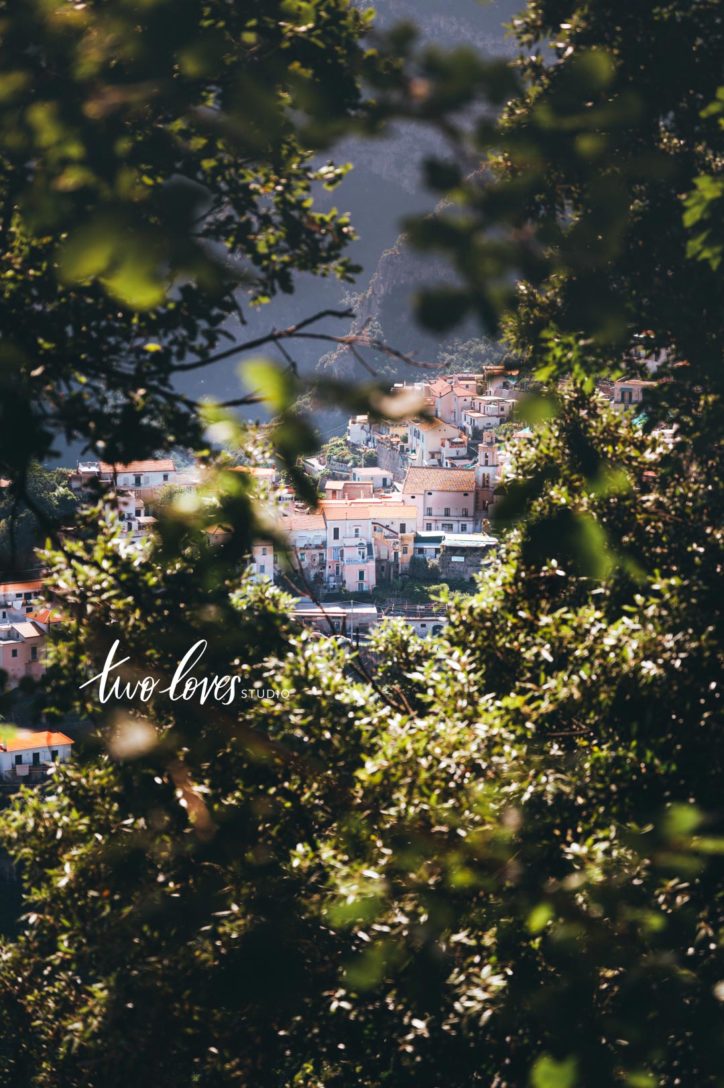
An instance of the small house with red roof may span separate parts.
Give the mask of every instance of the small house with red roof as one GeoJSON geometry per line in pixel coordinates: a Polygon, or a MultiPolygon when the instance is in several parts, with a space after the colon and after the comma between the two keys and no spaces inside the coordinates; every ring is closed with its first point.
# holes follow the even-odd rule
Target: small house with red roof
{"type": "Polygon", "coordinates": [[[0,776],[4,780],[14,780],[37,781],[46,775],[50,766],[67,761],[71,758],[71,751],[74,741],[64,733],[48,731],[34,731],[18,730],[16,735],[0,741],[0,776]]]}
{"type": "Polygon", "coordinates": [[[120,489],[128,489],[132,491],[148,491],[161,488],[175,483],[177,474],[173,460],[166,458],[137,460],[126,463],[110,463],[99,461],[82,461],[78,463],[77,470],[71,480],[71,486],[78,488],[85,488],[95,480],[102,484],[120,489]]]}

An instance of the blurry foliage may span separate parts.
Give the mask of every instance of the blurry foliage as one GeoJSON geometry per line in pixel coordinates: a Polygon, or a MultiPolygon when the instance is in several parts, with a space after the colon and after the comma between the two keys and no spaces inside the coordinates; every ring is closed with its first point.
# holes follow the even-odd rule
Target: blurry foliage
{"type": "Polygon", "coordinates": [[[25,485],[25,494],[19,494],[8,480],[0,490],[0,571],[5,575],[25,571],[38,565],[34,549],[43,545],[49,532],[65,522],[71,522],[79,501],[69,487],[67,469],[46,469],[37,464],[30,464],[25,485]]]}
{"type": "MultiPolygon", "coordinates": [[[[422,314],[437,326],[468,309],[498,324],[551,385],[537,411],[532,452],[522,455],[497,512],[505,530],[497,561],[480,578],[473,596],[447,594],[449,623],[438,637],[423,641],[400,624],[386,624],[372,639],[372,672],[334,640],[296,629],[287,598],[239,574],[254,540],[269,538],[250,474],[211,467],[198,494],[175,496],[141,555],[125,551],[119,526],[96,509],[79,516],[75,535],[46,553],[48,582],[67,618],[46,679],[50,721],[70,712],[88,719],[90,730],[46,788],[21,795],[2,816],[2,836],[22,875],[26,912],[19,936],[0,950],[1,1083],[9,1088],[610,1088],[611,1085],[724,1085],[724,814],[721,806],[721,584],[720,310],[715,267],[703,251],[687,253],[686,196],[715,168],[719,130],[707,108],[715,99],[722,36],[718,5],[530,3],[515,27],[524,55],[517,80],[508,66],[465,51],[418,50],[410,27],[373,40],[377,52],[363,62],[374,99],[360,119],[373,131],[400,115],[441,127],[464,161],[430,165],[427,181],[449,200],[446,210],[410,231],[419,245],[449,252],[463,286],[447,290],[422,314]],[[150,676],[166,686],[179,658],[196,640],[207,642],[199,676],[238,674],[253,691],[273,689],[287,696],[238,699],[231,707],[157,692],[100,705],[91,678],[117,639],[125,684],[150,676]],[[641,345],[667,348],[688,367],[672,368],[647,402],[645,428],[598,400],[589,376],[641,345]],[[516,94],[501,130],[494,127],[489,106],[516,94]],[[675,409],[668,442],[651,429],[675,409]],[[483,173],[463,168],[495,147],[483,173]],[[471,100],[485,104],[471,137],[471,100]]],[[[332,104],[313,95],[305,66],[319,73],[356,66],[357,43],[345,37],[357,17],[340,3],[253,7],[264,33],[289,35],[295,45],[274,81],[294,80],[305,140],[319,139],[324,116],[348,109],[344,95],[332,104]]],[[[215,53],[213,3],[192,29],[161,3],[66,6],[53,58],[63,74],[79,27],[102,11],[119,13],[113,48],[122,72],[127,13],[141,57],[158,18],[169,29],[154,45],[161,74],[168,50],[202,44],[178,57],[179,93],[196,89],[204,56],[215,53]]],[[[296,480],[298,454],[317,447],[294,369],[248,371],[251,384],[272,406],[270,433],[281,465],[296,480]]],[[[27,324],[59,327],[92,304],[121,314],[110,264],[80,269],[90,281],[80,289],[60,286],[43,263],[40,282],[53,282],[48,309],[25,310],[27,324]]],[[[73,365],[110,373],[128,319],[94,326],[94,344],[75,337],[73,365]]],[[[375,387],[355,388],[318,379],[313,394],[352,411],[394,412],[394,400],[375,387]]],[[[242,425],[219,404],[194,422],[209,440],[244,446],[242,425]]],[[[176,317],[169,301],[135,318],[139,345],[153,371],[166,352],[146,324],[176,317]]],[[[122,448],[125,398],[96,421],[114,450],[122,448]]],[[[20,355],[17,402],[29,418],[42,401],[26,399],[33,373],[20,355]]],[[[40,147],[53,146],[54,111],[32,111],[40,147]]],[[[179,351],[215,319],[201,307],[197,325],[174,327],[179,351]]],[[[80,33],[93,56],[109,48],[106,35],[80,33]]],[[[57,159],[43,151],[39,194],[57,159]]],[[[57,375],[72,372],[67,360],[48,348],[57,375]]],[[[283,240],[295,238],[295,215],[283,220],[283,240]]],[[[229,56],[229,80],[250,68],[229,56]]],[[[273,143],[277,113],[262,115],[273,143]]],[[[41,33],[30,59],[48,56],[41,33]]],[[[143,91],[143,109],[166,100],[143,91]]]]}
{"type": "MultiPolygon", "coordinates": [[[[724,301],[717,269],[721,254],[721,58],[724,48],[717,0],[695,0],[691,4],[617,1],[604,5],[531,0],[511,24],[521,48],[517,88],[510,68],[485,62],[466,49],[443,58],[434,46],[420,54],[411,38],[401,40],[390,100],[379,105],[380,116],[396,108],[407,117],[439,126],[453,152],[448,159],[428,164],[428,181],[444,199],[442,211],[409,222],[410,240],[420,248],[449,254],[461,285],[429,290],[420,300],[420,317],[434,328],[450,327],[464,313],[477,314],[492,331],[502,323],[517,350],[534,365],[550,361],[545,335],[582,337],[589,373],[611,368],[612,359],[630,348],[634,335],[649,332],[651,351],[662,348],[694,367],[697,380],[721,383],[722,326],[715,316],[724,301]],[[502,126],[492,122],[488,103],[507,99],[502,126]],[[470,113],[481,97],[485,103],[471,123],[470,113]]],[[[568,374],[571,362],[563,356],[556,371],[568,374]]]]}
{"type": "Polygon", "coordinates": [[[241,336],[244,320],[239,290],[256,303],[293,289],[295,274],[307,271],[349,277],[352,268],[342,252],[353,231],[345,215],[315,209],[314,193],[335,187],[346,171],[309,154],[321,150],[360,105],[361,31],[368,19],[341,0],[224,3],[220,0],[166,0],[71,3],[61,0],[0,3],[0,261],[0,469],[22,478],[30,459],[45,457],[59,434],[112,461],[138,457],[175,442],[198,445],[199,433],[193,402],[172,390],[176,368],[202,367],[241,336]]]}

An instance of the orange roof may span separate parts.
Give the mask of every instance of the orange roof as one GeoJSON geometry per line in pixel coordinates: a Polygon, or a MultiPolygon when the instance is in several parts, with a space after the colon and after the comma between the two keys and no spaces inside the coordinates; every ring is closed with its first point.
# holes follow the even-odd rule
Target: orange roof
{"type": "Polygon", "coordinates": [[[429,383],[429,389],[432,394],[437,397],[445,395],[450,392],[452,387],[449,382],[444,379],[440,378],[429,383]]]}
{"type": "Polygon", "coordinates": [[[175,467],[174,462],[170,459],[164,459],[154,460],[139,460],[130,462],[126,464],[120,463],[113,464],[104,462],[100,462],[100,472],[113,474],[126,473],[167,472],[175,472],[175,467]]]}
{"type": "Polygon", "coordinates": [[[296,513],[288,516],[284,516],[281,520],[281,527],[284,531],[325,530],[325,519],[323,514],[300,513],[296,513]]]}
{"type": "Polygon", "coordinates": [[[432,431],[442,429],[457,431],[460,429],[455,424],[449,423],[439,418],[435,418],[430,420],[415,420],[412,425],[423,431],[432,431]]]}
{"type": "Polygon", "coordinates": [[[59,732],[42,731],[44,732],[26,732],[4,742],[5,750],[9,752],[36,749],[43,747],[51,748],[55,746],[74,744],[73,739],[59,732]]]}
{"type": "Polygon", "coordinates": [[[57,623],[62,621],[62,616],[57,612],[47,608],[35,613],[29,613],[28,618],[43,624],[57,623]]]}
{"type": "Polygon", "coordinates": [[[8,596],[19,595],[25,592],[36,592],[41,590],[42,586],[42,580],[38,579],[33,581],[23,582],[10,582],[0,583],[0,596],[8,596]]]}
{"type": "Polygon", "coordinates": [[[472,492],[475,488],[475,469],[450,469],[430,467],[412,467],[408,469],[403,488],[403,494],[417,494],[428,490],[432,491],[457,492],[472,492]]]}
{"type": "Polygon", "coordinates": [[[336,521],[377,519],[406,517],[414,518],[416,514],[416,508],[413,504],[399,501],[381,499],[372,501],[368,499],[352,499],[350,500],[321,500],[320,505],[328,521],[336,521]]]}
{"type": "Polygon", "coordinates": [[[239,465],[235,466],[230,466],[230,471],[248,473],[258,478],[267,479],[273,479],[276,475],[277,470],[273,467],[259,466],[248,466],[239,465]]]}

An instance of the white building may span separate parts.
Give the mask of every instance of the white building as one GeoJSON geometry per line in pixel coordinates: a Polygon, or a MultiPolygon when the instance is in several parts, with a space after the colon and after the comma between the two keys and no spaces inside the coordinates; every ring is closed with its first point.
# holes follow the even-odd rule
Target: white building
{"type": "Polygon", "coordinates": [[[463,411],[461,423],[462,428],[471,438],[487,430],[492,429],[509,418],[515,403],[513,398],[487,395],[473,398],[471,406],[463,411]]]}
{"type": "Polygon", "coordinates": [[[71,757],[71,749],[74,741],[63,733],[46,731],[39,732],[19,731],[15,737],[0,742],[0,776],[5,780],[37,780],[45,776],[50,765],[68,761],[71,757]]]}
{"type": "Polygon", "coordinates": [[[20,618],[21,614],[31,613],[35,608],[35,602],[42,592],[42,579],[35,579],[30,581],[17,581],[0,583],[0,621],[20,618]]]}
{"type": "Polygon", "coordinates": [[[352,480],[356,482],[371,482],[374,490],[386,490],[392,488],[394,482],[392,474],[390,470],[374,466],[352,468],[352,480]]]}
{"type": "Polygon", "coordinates": [[[414,420],[409,425],[409,440],[410,464],[421,466],[440,466],[446,461],[465,460],[468,455],[467,439],[456,425],[448,423],[439,418],[432,420],[414,420]]]}
{"type": "Polygon", "coordinates": [[[176,482],[177,473],[174,463],[171,459],[150,459],[130,462],[126,464],[95,461],[78,462],[77,470],[71,482],[72,486],[84,488],[95,479],[101,483],[119,488],[141,491],[161,488],[176,482]]]}
{"type": "Polygon", "coordinates": [[[368,415],[362,414],[349,419],[347,427],[347,439],[350,444],[363,447],[368,446],[372,444],[372,435],[370,421],[368,415]]]}

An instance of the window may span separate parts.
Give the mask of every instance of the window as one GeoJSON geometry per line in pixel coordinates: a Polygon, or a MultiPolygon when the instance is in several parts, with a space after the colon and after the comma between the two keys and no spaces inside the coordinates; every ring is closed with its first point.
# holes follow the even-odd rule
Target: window
{"type": "Polygon", "coordinates": [[[142,479],[141,475],[138,474],[134,476],[134,484],[135,486],[140,487],[142,483],[142,479]]]}
{"type": "Polygon", "coordinates": [[[462,533],[467,531],[467,527],[465,523],[461,523],[460,526],[460,532],[462,533]]]}
{"type": "Polygon", "coordinates": [[[358,538],[360,534],[360,530],[358,526],[354,526],[354,538],[358,538]]]}
{"type": "Polygon", "coordinates": [[[358,581],[361,583],[365,581],[365,574],[364,570],[360,570],[358,573],[358,581]]]}
{"type": "Polygon", "coordinates": [[[407,555],[409,550],[408,546],[403,546],[402,549],[402,553],[403,555],[407,555]]]}
{"type": "Polygon", "coordinates": [[[333,531],[333,539],[335,540],[339,540],[339,528],[334,526],[333,531]]]}
{"type": "Polygon", "coordinates": [[[427,507],[426,510],[426,515],[428,516],[432,516],[432,507],[427,507]]]}
{"type": "Polygon", "coordinates": [[[169,474],[168,473],[164,473],[163,476],[163,482],[168,482],[169,476],[169,474]]]}
{"type": "Polygon", "coordinates": [[[468,517],[469,515],[469,508],[465,507],[463,508],[462,509],[462,516],[464,517],[468,517]]]}
{"type": "Polygon", "coordinates": [[[267,554],[267,548],[262,546],[261,551],[262,556],[266,556],[267,554]]]}
{"type": "Polygon", "coordinates": [[[15,759],[14,761],[16,766],[22,765],[23,761],[23,759],[22,754],[17,754],[15,755],[15,759]]]}
{"type": "Polygon", "coordinates": [[[12,648],[11,654],[12,658],[17,658],[18,654],[18,650],[14,648],[13,650],[12,648]]]}
{"type": "Polygon", "coordinates": [[[265,574],[266,572],[266,566],[264,563],[260,563],[262,564],[259,564],[259,573],[261,574],[265,574]]]}
{"type": "Polygon", "coordinates": [[[467,492],[465,492],[463,493],[464,497],[468,497],[469,493],[467,492]]]}
{"type": "Polygon", "coordinates": [[[441,527],[443,531],[450,531],[450,533],[453,529],[453,523],[442,523],[441,527]]]}
{"type": "Polygon", "coordinates": [[[432,524],[428,522],[427,524],[426,522],[426,531],[431,531],[432,529],[432,524]]]}
{"type": "MultiPolygon", "coordinates": [[[[140,508],[136,508],[135,511],[135,517],[138,518],[142,516],[143,516],[143,510],[140,508]]],[[[129,512],[129,514],[129,519],[131,516],[129,512]]]]}
{"type": "Polygon", "coordinates": [[[482,475],[482,486],[485,488],[489,488],[490,484],[490,475],[487,473],[482,475]]]}
{"type": "Polygon", "coordinates": [[[58,761],[59,751],[57,750],[51,750],[51,759],[54,763],[58,761]]]}
{"type": "Polygon", "coordinates": [[[429,491],[427,492],[428,496],[432,496],[433,492],[431,491],[429,491]]]}
{"type": "Polygon", "coordinates": [[[445,509],[444,507],[444,515],[445,517],[449,517],[451,512],[450,508],[446,507],[445,509]]]}
{"type": "Polygon", "coordinates": [[[40,752],[32,752],[32,762],[33,766],[40,766],[40,752]]]}
{"type": "Polygon", "coordinates": [[[401,534],[406,533],[407,529],[406,523],[401,522],[400,525],[399,530],[401,534]]]}
{"type": "Polygon", "coordinates": [[[38,651],[37,646],[32,646],[31,649],[31,660],[33,661],[37,661],[38,653],[38,651]]]}

